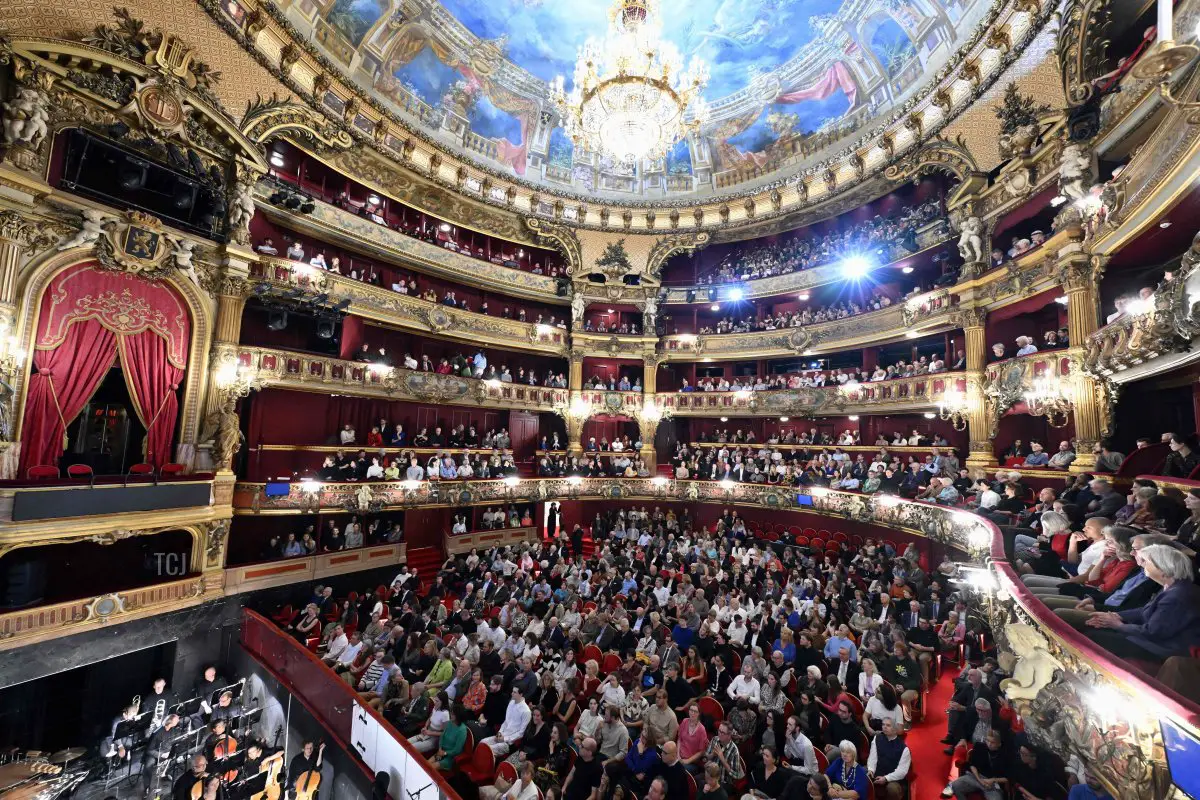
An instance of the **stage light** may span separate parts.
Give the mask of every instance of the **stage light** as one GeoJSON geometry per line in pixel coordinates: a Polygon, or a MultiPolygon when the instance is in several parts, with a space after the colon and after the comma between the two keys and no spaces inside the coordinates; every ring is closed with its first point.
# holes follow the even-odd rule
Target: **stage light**
{"type": "Polygon", "coordinates": [[[316,330],[318,338],[325,339],[332,339],[335,335],[335,320],[327,319],[319,319],[316,330]]]}
{"type": "Polygon", "coordinates": [[[913,271],[913,267],[909,266],[905,266],[901,270],[903,274],[911,274],[913,271]]]}
{"type": "Polygon", "coordinates": [[[286,310],[278,309],[274,309],[269,312],[268,317],[268,329],[276,331],[282,331],[288,326],[288,314],[286,310]]]}
{"type": "Polygon", "coordinates": [[[301,204],[299,209],[302,214],[310,214],[314,213],[315,209],[315,203],[310,200],[306,200],[301,204]]]}
{"type": "Polygon", "coordinates": [[[379,205],[381,201],[379,196],[375,194],[371,194],[368,198],[368,203],[372,205],[379,205]]]}
{"type": "Polygon", "coordinates": [[[740,302],[744,297],[744,291],[740,288],[734,288],[729,291],[728,296],[729,300],[736,302],[740,302]]]}
{"type": "Polygon", "coordinates": [[[789,421],[789,417],[787,416],[782,416],[778,419],[781,423],[785,423],[789,421]]]}
{"type": "Polygon", "coordinates": [[[727,423],[729,420],[729,418],[724,416],[719,418],[722,423],[727,423]]]}
{"type": "Polygon", "coordinates": [[[852,422],[856,422],[860,420],[858,415],[850,415],[849,417],[848,415],[848,420],[852,422]]]}
{"type": "Polygon", "coordinates": [[[707,291],[707,297],[710,302],[715,302],[718,298],[718,289],[715,287],[710,287],[707,291]]]}
{"type": "Polygon", "coordinates": [[[720,306],[719,303],[714,303],[710,306],[710,310],[716,312],[720,310],[720,306]]]}
{"type": "Polygon", "coordinates": [[[439,230],[443,232],[450,232],[451,228],[450,224],[444,222],[439,225],[439,230]]]}
{"type": "Polygon", "coordinates": [[[920,334],[916,331],[910,331],[905,332],[905,337],[911,339],[917,338],[920,334]]]}
{"type": "Polygon", "coordinates": [[[272,152],[270,159],[271,165],[278,168],[281,168],[285,166],[285,161],[283,153],[277,150],[272,152]]]}
{"type": "Polygon", "coordinates": [[[931,412],[928,412],[924,413],[924,418],[932,420],[933,419],[937,416],[935,413],[931,412]]]}
{"type": "Polygon", "coordinates": [[[128,162],[120,171],[118,180],[121,189],[128,191],[144,188],[147,178],[147,170],[146,165],[138,162],[128,162]]]}
{"type": "Polygon", "coordinates": [[[669,480],[664,476],[656,476],[652,479],[652,483],[656,488],[661,488],[666,486],[669,480]]]}
{"type": "Polygon", "coordinates": [[[520,482],[520,478],[516,476],[506,476],[503,481],[506,487],[513,488],[517,486],[520,482]]]}
{"type": "Polygon", "coordinates": [[[298,210],[301,205],[301,198],[296,195],[289,195],[284,202],[284,206],[290,210],[298,210]]]}
{"type": "Polygon", "coordinates": [[[800,301],[808,301],[810,298],[810,294],[807,292],[803,292],[797,295],[797,299],[800,301]]]}
{"type": "Polygon", "coordinates": [[[846,278],[852,280],[858,280],[868,275],[872,268],[871,262],[867,259],[861,256],[852,256],[843,260],[841,264],[842,275],[846,278]]]}
{"type": "Polygon", "coordinates": [[[697,297],[695,289],[689,289],[686,293],[686,303],[694,303],[697,297]]]}

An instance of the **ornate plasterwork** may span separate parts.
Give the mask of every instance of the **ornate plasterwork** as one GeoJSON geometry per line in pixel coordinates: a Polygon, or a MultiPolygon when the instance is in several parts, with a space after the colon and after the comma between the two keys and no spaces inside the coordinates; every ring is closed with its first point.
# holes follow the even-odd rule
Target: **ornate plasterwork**
{"type": "Polygon", "coordinates": [[[355,140],[344,130],[339,128],[309,106],[273,95],[269,99],[259,98],[247,108],[241,119],[239,126],[244,135],[252,141],[262,144],[279,137],[300,138],[319,151],[347,150],[353,146],[355,140]]]}
{"type": "Polygon", "coordinates": [[[1059,30],[1057,54],[1062,77],[1064,94],[1070,106],[1077,107],[1085,104],[1095,96],[1094,80],[1107,71],[1106,54],[1109,43],[1107,35],[1112,16],[1112,0],[1067,0],[1063,9],[1059,30]]]}
{"type": "Polygon", "coordinates": [[[569,275],[577,275],[584,271],[582,250],[580,241],[574,229],[569,226],[550,222],[537,217],[528,216],[523,218],[525,224],[533,233],[539,242],[553,246],[563,255],[569,275]]]}
{"type": "MultiPolygon", "coordinates": [[[[811,191],[790,191],[794,180],[780,180],[732,196],[753,201],[753,219],[740,206],[731,213],[692,213],[691,220],[719,227],[738,227],[749,221],[788,214],[809,201],[820,202],[832,191],[840,192],[872,179],[875,169],[883,169],[891,157],[898,156],[916,143],[911,131],[932,136],[973,101],[1015,59],[1015,55],[1046,21],[1054,6],[1040,6],[1035,0],[997,1],[985,14],[984,24],[933,78],[929,92],[912,97],[879,127],[870,130],[826,163],[797,176],[811,191]],[[960,81],[960,62],[972,63],[980,70],[979,81],[960,81]],[[813,192],[809,173],[834,177],[825,181],[826,192],[813,192]],[[854,156],[873,166],[859,173],[849,166],[854,156]],[[936,87],[952,102],[935,105],[936,87]],[[915,117],[923,118],[915,129],[903,124],[915,117]],[[1004,28],[1005,36],[988,35],[995,26],[1004,28]],[[781,203],[772,202],[772,193],[780,193],[781,203]],[[883,159],[873,154],[877,149],[886,154],[883,159]],[[998,56],[980,57],[994,51],[998,56]],[[899,134],[888,132],[898,126],[899,134]]],[[[278,9],[251,1],[243,4],[248,14],[264,12],[271,20],[247,43],[257,59],[302,96],[309,97],[316,75],[329,82],[322,107],[336,112],[336,119],[367,148],[383,142],[383,151],[426,170],[435,182],[481,186],[488,180],[489,194],[478,198],[481,203],[553,216],[559,205],[533,197],[543,191],[519,178],[475,164],[450,163],[430,138],[418,130],[406,128],[401,121],[356,87],[334,77],[340,70],[308,45],[278,9]],[[275,52],[289,44],[306,51],[285,73],[280,70],[275,52]],[[351,99],[359,103],[357,114],[352,125],[342,118],[351,99]],[[443,175],[461,175],[460,166],[467,167],[467,181],[447,180],[443,175]]],[[[635,232],[654,229],[648,223],[648,214],[665,206],[704,212],[695,202],[659,201],[624,205],[645,210],[619,216],[625,229],[635,232]]],[[[227,17],[215,0],[201,0],[208,12],[234,35],[242,37],[242,29],[227,17]]],[[[609,209],[591,207],[575,224],[588,228],[603,227],[609,209]]],[[[594,203],[595,197],[556,192],[560,198],[569,203],[594,203]]],[[[682,213],[679,225],[689,224],[689,215],[682,213]]]]}

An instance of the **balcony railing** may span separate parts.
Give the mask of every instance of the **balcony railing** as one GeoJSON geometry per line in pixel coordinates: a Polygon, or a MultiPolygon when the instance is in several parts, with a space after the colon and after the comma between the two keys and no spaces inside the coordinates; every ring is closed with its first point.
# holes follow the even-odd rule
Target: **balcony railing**
{"type": "Polygon", "coordinates": [[[251,276],[272,285],[328,295],[331,305],[350,300],[349,313],[411,330],[496,346],[561,354],[566,352],[568,330],[549,324],[534,324],[458,309],[357,280],[304,263],[276,257],[262,256],[252,269],[251,276]]]}
{"type": "Polygon", "coordinates": [[[662,337],[660,350],[670,360],[695,360],[712,357],[729,358],[774,358],[828,352],[847,347],[880,343],[901,337],[915,327],[921,327],[921,333],[931,333],[955,326],[954,312],[958,304],[958,297],[947,290],[939,290],[899,302],[885,309],[863,313],[836,320],[768,331],[728,334],[680,334],[662,337]]]}
{"type": "Polygon", "coordinates": [[[363,571],[403,563],[406,559],[407,544],[399,543],[351,549],[302,557],[228,567],[225,572],[225,594],[230,595],[321,579],[347,573],[363,571]]]}
{"type": "Polygon", "coordinates": [[[1153,368],[1154,372],[1174,366],[1181,356],[1193,350],[1191,344],[1200,333],[1200,313],[1195,306],[1200,299],[1200,270],[1196,269],[1196,258],[1186,253],[1183,267],[1169,280],[1162,281],[1150,301],[1136,301],[1146,307],[1137,309],[1138,313],[1128,313],[1093,333],[1084,344],[1086,351],[1083,361],[1084,371],[1097,376],[1107,376],[1159,361],[1153,368]]]}
{"type": "Polygon", "coordinates": [[[468,552],[474,548],[482,552],[493,547],[502,547],[527,542],[535,542],[538,537],[538,528],[498,528],[491,530],[479,530],[464,534],[453,535],[445,534],[443,543],[446,554],[451,555],[468,552]]]}
{"type": "Polygon", "coordinates": [[[805,414],[815,416],[838,414],[869,413],[932,408],[948,391],[966,391],[966,376],[961,373],[936,373],[938,374],[846,385],[763,391],[660,393],[656,396],[657,406],[664,411],[673,415],[720,416],[768,416],[805,414]]]}
{"type": "MultiPolygon", "coordinates": [[[[686,303],[688,291],[695,291],[701,299],[707,300],[709,289],[717,289],[716,300],[727,301],[732,299],[729,294],[735,288],[739,290],[743,299],[765,298],[807,290],[845,279],[840,263],[831,263],[771,277],[741,281],[675,286],[669,287],[666,303],[671,304],[686,303]]],[[[912,252],[896,247],[887,256],[892,263],[902,260],[951,240],[955,236],[944,219],[939,219],[924,226],[917,232],[917,250],[912,252]]]]}
{"type": "Polygon", "coordinates": [[[217,360],[232,359],[252,372],[257,382],[264,386],[313,391],[342,393],[430,403],[479,405],[539,411],[553,411],[568,404],[570,394],[567,390],[538,387],[492,380],[475,379],[344,360],[330,357],[310,355],[266,348],[223,345],[217,348],[217,360]]]}
{"type": "Polygon", "coordinates": [[[270,204],[268,200],[273,188],[264,183],[255,188],[259,209],[269,217],[288,227],[313,236],[322,241],[339,244],[406,269],[417,267],[423,272],[474,285],[483,284],[499,292],[549,302],[564,302],[556,293],[557,282],[555,278],[497,264],[465,255],[407,235],[314,198],[315,209],[309,215],[270,204]]]}

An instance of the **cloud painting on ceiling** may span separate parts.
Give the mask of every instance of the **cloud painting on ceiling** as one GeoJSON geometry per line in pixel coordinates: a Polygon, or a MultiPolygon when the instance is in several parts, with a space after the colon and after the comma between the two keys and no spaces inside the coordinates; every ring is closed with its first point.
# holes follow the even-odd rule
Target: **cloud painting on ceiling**
{"type": "Polygon", "coordinates": [[[532,180],[589,191],[641,194],[655,175],[691,175],[696,181],[671,184],[681,191],[713,191],[720,178],[724,187],[793,165],[818,154],[886,112],[930,74],[930,58],[944,60],[987,9],[982,0],[658,0],[663,38],[676,46],[686,62],[695,56],[707,62],[711,78],[703,94],[713,112],[699,135],[676,145],[664,159],[629,170],[612,166],[596,154],[579,152],[562,130],[558,110],[547,100],[547,84],[561,74],[571,83],[578,50],[589,37],[604,37],[613,0],[335,0],[313,20],[311,37],[361,85],[369,85],[408,121],[417,123],[441,143],[487,165],[532,180]]]}

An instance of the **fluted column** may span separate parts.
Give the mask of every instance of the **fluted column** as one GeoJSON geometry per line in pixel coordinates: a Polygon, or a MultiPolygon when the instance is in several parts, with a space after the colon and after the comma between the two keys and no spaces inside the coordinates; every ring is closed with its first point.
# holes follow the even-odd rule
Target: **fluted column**
{"type": "Polygon", "coordinates": [[[969,449],[966,465],[970,469],[979,468],[988,469],[997,465],[991,435],[992,425],[984,390],[987,355],[986,330],[986,311],[982,309],[964,309],[960,314],[964,334],[967,380],[968,427],[969,449]]]}
{"type": "Polygon", "coordinates": [[[1081,363],[1088,337],[1098,329],[1100,313],[1099,283],[1104,271],[1104,261],[1081,252],[1074,252],[1061,258],[1058,268],[1059,277],[1067,298],[1068,328],[1072,369],[1067,388],[1072,407],[1076,445],[1076,458],[1071,467],[1072,472],[1089,472],[1095,469],[1094,447],[1111,427],[1111,412],[1108,389],[1102,382],[1083,373],[1075,365],[1081,363]]]}

